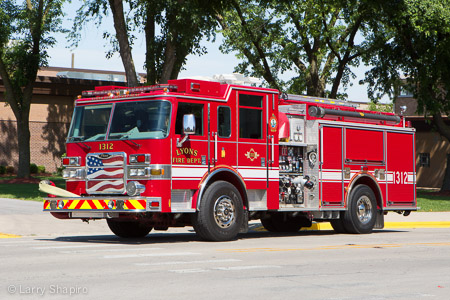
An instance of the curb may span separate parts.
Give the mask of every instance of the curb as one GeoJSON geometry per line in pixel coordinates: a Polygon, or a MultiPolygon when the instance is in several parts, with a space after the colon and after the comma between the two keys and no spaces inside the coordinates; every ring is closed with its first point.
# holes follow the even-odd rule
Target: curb
{"type": "MultiPolygon", "coordinates": [[[[384,230],[385,229],[408,228],[412,229],[417,228],[450,228],[450,222],[446,221],[429,221],[427,222],[385,222],[384,230]]],[[[303,231],[307,231],[330,230],[334,230],[329,222],[324,222],[322,223],[315,223],[310,227],[300,229],[303,231]]]]}

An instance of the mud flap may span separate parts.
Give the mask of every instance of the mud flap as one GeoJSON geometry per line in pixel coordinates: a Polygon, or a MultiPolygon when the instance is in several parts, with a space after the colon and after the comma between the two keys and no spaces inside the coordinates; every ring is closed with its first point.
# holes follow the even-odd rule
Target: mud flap
{"type": "Polygon", "coordinates": [[[381,210],[377,210],[377,216],[376,221],[374,227],[374,229],[383,229],[384,227],[384,212],[381,210]]]}
{"type": "Polygon", "coordinates": [[[248,211],[246,210],[244,210],[244,216],[242,224],[240,228],[239,233],[248,233],[248,220],[249,222],[248,217],[248,211]]]}

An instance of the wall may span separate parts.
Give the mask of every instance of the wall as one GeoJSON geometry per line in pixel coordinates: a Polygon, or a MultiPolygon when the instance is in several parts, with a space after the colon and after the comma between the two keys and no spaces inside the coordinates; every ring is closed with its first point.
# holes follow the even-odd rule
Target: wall
{"type": "MultiPolygon", "coordinates": [[[[54,173],[61,164],[61,156],[65,151],[65,138],[67,134],[73,109],[73,97],[67,96],[41,95],[35,95],[33,98],[30,113],[30,125],[31,163],[45,166],[47,171],[54,173]]],[[[17,171],[18,163],[18,158],[17,131],[15,117],[10,107],[5,105],[4,101],[0,95],[0,165],[9,166],[13,166],[17,171]]]]}

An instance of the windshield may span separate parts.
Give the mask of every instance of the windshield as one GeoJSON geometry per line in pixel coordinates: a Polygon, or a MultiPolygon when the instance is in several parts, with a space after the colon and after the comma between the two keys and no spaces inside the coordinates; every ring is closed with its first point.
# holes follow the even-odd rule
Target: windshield
{"type": "Polygon", "coordinates": [[[110,140],[119,139],[132,139],[155,138],[164,138],[168,136],[170,115],[171,111],[171,104],[167,101],[143,101],[141,102],[131,102],[117,103],[115,107],[108,139],[110,140]]]}
{"type": "Polygon", "coordinates": [[[77,107],[75,109],[72,127],[69,135],[68,142],[87,141],[104,140],[106,134],[110,116],[112,105],[111,104],[107,105],[89,106],[77,107]]]}

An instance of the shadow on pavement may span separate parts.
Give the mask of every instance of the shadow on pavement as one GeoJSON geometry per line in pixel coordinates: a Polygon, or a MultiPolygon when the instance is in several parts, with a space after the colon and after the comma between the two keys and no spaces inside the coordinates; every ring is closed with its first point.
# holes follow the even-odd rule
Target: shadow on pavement
{"type": "MultiPolygon", "coordinates": [[[[132,245],[161,244],[199,242],[210,243],[207,241],[202,240],[194,233],[196,232],[192,229],[186,229],[187,232],[176,233],[172,232],[152,232],[144,238],[121,238],[114,235],[70,236],[64,236],[53,238],[42,238],[36,239],[42,241],[49,241],[67,243],[75,242],[78,243],[117,244],[132,245]]],[[[314,236],[323,236],[338,235],[332,230],[308,231],[301,231],[294,233],[276,233],[265,231],[259,223],[249,225],[249,232],[244,234],[239,234],[236,240],[241,239],[259,239],[268,238],[314,236]]],[[[405,232],[404,230],[375,230],[370,234],[379,234],[405,232]]],[[[350,234],[339,234],[344,236],[350,234]]]]}

